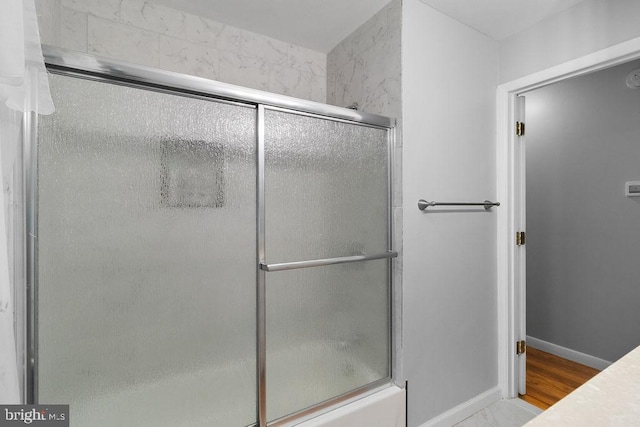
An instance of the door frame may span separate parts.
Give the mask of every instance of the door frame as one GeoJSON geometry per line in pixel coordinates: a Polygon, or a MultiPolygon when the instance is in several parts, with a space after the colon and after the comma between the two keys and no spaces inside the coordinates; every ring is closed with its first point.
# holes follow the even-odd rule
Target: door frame
{"type": "Polygon", "coordinates": [[[518,364],[515,348],[516,341],[527,338],[523,334],[525,322],[525,308],[526,281],[524,251],[519,251],[515,241],[515,234],[518,226],[525,209],[523,194],[526,181],[515,133],[516,109],[516,98],[519,94],[560,81],[607,68],[640,58],[640,37],[638,37],[500,85],[496,89],[496,130],[497,134],[496,153],[496,178],[498,199],[501,203],[501,208],[497,210],[497,273],[498,295],[498,362],[499,384],[503,398],[517,398],[519,381],[518,364]]]}

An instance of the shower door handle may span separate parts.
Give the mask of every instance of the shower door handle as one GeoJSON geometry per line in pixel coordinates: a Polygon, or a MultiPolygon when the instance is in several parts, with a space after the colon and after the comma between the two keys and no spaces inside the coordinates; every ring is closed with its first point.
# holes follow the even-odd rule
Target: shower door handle
{"type": "Polygon", "coordinates": [[[374,260],[394,258],[398,256],[397,251],[387,251],[389,252],[369,255],[360,255],[323,259],[304,261],[300,261],[284,263],[268,264],[264,262],[260,262],[259,265],[260,270],[267,272],[272,272],[322,266],[374,260]]]}

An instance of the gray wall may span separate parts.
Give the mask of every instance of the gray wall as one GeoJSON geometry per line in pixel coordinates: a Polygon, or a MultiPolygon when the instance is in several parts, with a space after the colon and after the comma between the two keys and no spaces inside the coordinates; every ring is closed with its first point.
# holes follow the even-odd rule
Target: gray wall
{"type": "Polygon", "coordinates": [[[485,393],[497,392],[498,374],[496,252],[496,212],[455,210],[422,212],[417,209],[417,200],[483,200],[495,197],[495,95],[497,72],[497,42],[427,6],[419,0],[405,0],[403,4],[402,48],[404,136],[403,140],[404,302],[404,369],[409,382],[409,426],[416,427],[485,393]],[[469,78],[469,70],[473,70],[473,78],[469,78]]]}
{"type": "Polygon", "coordinates": [[[640,240],[640,198],[627,198],[624,194],[625,181],[640,180],[640,90],[627,89],[624,78],[632,69],[640,67],[640,60],[596,73],[558,83],[526,94],[527,108],[527,331],[530,336],[610,361],[615,361],[640,343],[640,280],[637,269],[638,263],[637,245],[640,240]]]}

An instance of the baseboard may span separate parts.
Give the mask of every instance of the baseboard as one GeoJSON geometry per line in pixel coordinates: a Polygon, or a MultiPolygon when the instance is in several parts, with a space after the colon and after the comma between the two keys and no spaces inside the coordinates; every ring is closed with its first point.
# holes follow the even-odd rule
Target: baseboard
{"type": "Polygon", "coordinates": [[[527,335],[527,344],[535,348],[575,362],[600,370],[603,370],[613,363],[584,353],[583,353],[542,340],[527,335]]]}
{"type": "Polygon", "coordinates": [[[473,415],[477,412],[502,399],[502,394],[499,387],[495,387],[461,404],[421,425],[420,427],[450,427],[464,420],[473,415]]]}

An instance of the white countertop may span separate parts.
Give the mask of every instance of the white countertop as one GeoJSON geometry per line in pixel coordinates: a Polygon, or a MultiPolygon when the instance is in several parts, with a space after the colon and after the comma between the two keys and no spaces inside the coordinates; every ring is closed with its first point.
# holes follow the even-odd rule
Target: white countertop
{"type": "Polygon", "coordinates": [[[596,426],[600,427],[613,426],[640,426],[640,346],[629,353],[528,423],[525,427],[552,426],[596,426]]]}

